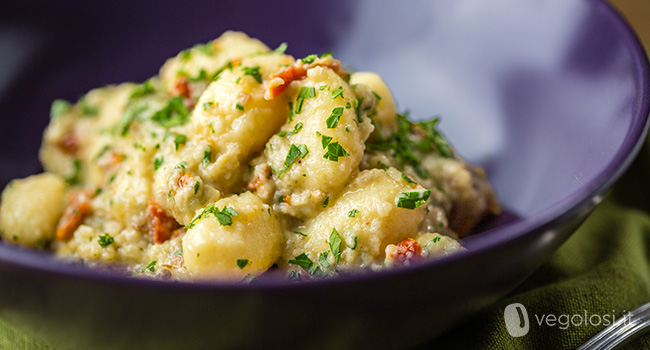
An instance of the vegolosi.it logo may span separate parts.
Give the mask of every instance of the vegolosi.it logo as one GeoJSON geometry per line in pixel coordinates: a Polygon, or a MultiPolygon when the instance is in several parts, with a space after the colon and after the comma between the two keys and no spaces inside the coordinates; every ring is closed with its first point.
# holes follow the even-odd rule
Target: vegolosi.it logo
{"type": "Polygon", "coordinates": [[[526,335],[529,331],[530,325],[527,310],[522,304],[518,303],[514,303],[507,306],[504,311],[504,318],[507,330],[510,335],[514,337],[520,337],[526,335]]]}
{"type": "MultiPolygon", "coordinates": [[[[583,313],[569,314],[531,314],[535,324],[539,326],[558,327],[563,330],[572,327],[590,326],[599,327],[606,327],[612,324],[616,321],[615,311],[613,309],[611,314],[590,314],[586,309],[583,313]]],[[[507,306],[504,311],[504,319],[507,331],[512,337],[522,337],[529,333],[530,327],[530,319],[526,308],[520,303],[514,303],[507,306]]],[[[621,319],[624,324],[631,322],[631,313],[624,311],[621,319]]]]}

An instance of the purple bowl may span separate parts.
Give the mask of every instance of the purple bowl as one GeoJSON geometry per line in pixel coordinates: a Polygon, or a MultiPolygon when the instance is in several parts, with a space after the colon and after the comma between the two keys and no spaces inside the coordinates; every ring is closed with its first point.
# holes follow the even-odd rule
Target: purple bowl
{"type": "Polygon", "coordinates": [[[409,106],[415,118],[442,114],[442,128],[461,154],[484,166],[508,214],[482,227],[484,232],[465,239],[466,252],[410,267],[299,284],[270,279],[249,285],[196,283],[192,284],[141,280],[64,264],[41,252],[23,250],[0,243],[0,317],[20,329],[61,349],[138,349],[286,347],[393,348],[423,343],[508,293],[538,267],[570,236],[635,157],[648,129],[650,82],[647,58],[635,36],[615,11],[602,1],[542,2],[442,2],[376,3],[371,1],[298,3],[279,8],[266,1],[180,3],[152,1],[125,2],[121,5],[66,1],[29,1],[6,5],[0,17],[0,186],[12,179],[40,171],[36,155],[51,101],[56,98],[74,100],[92,87],[129,80],[141,81],[154,74],[166,58],[197,42],[208,41],[228,29],[243,30],[273,46],[288,41],[290,53],[297,57],[334,50],[335,56],[359,69],[376,71],[385,77],[402,109],[409,106]]]}

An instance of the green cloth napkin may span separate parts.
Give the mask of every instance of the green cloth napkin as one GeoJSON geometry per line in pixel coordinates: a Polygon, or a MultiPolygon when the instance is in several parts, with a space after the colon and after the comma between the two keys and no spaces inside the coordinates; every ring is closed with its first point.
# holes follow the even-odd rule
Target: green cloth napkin
{"type": "MultiPolygon", "coordinates": [[[[421,348],[452,349],[575,349],[605,327],[582,323],[578,326],[555,323],[555,326],[539,325],[537,319],[545,315],[565,316],[583,315],[608,315],[609,321],[650,301],[650,138],[636,160],[612,192],[579,229],[545,264],[510,294],[451,331],[421,346],[421,348]],[[529,334],[516,338],[509,335],[504,320],[504,308],[511,303],[520,303],[526,307],[530,322],[529,334]]],[[[53,350],[54,348],[41,341],[31,338],[0,319],[0,349],[24,349],[53,350]]],[[[645,335],[627,346],[632,349],[650,349],[650,335],[645,335]]],[[[579,322],[575,317],[574,324],[579,322]]]]}

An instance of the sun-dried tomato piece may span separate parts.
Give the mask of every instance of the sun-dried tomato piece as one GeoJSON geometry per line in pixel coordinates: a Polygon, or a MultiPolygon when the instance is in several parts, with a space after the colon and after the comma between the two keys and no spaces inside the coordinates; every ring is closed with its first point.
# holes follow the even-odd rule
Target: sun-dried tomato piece
{"type": "Polygon", "coordinates": [[[349,74],[341,68],[340,61],[329,58],[319,59],[311,63],[307,64],[299,60],[292,65],[287,67],[278,74],[271,74],[269,77],[269,82],[267,86],[267,90],[264,96],[266,100],[272,100],[283,92],[294,81],[305,79],[308,70],[317,66],[326,67],[331,69],[345,80],[349,79],[349,74]]]}
{"type": "Polygon", "coordinates": [[[169,217],[161,207],[155,201],[148,201],[148,210],[147,214],[152,242],[157,244],[161,244],[173,237],[174,233],[178,230],[180,226],[174,218],[169,217]]]}
{"type": "Polygon", "coordinates": [[[64,241],[69,240],[75,231],[81,224],[86,215],[90,213],[91,208],[90,204],[91,194],[89,191],[85,190],[72,193],[69,198],[68,204],[57,226],[56,235],[57,240],[64,241]]]}
{"type": "Polygon", "coordinates": [[[181,96],[186,98],[190,98],[191,94],[188,77],[184,76],[179,76],[181,77],[178,77],[171,92],[172,96],[181,96]]]}
{"type": "Polygon", "coordinates": [[[410,238],[408,238],[403,240],[396,245],[390,244],[386,247],[385,251],[386,255],[386,259],[391,260],[393,264],[398,265],[404,265],[408,261],[412,261],[417,260],[421,258],[422,248],[418,242],[410,238]]]}
{"type": "Polygon", "coordinates": [[[64,153],[72,155],[76,154],[79,148],[79,142],[74,132],[69,132],[62,137],[58,142],[57,145],[64,153]]]}

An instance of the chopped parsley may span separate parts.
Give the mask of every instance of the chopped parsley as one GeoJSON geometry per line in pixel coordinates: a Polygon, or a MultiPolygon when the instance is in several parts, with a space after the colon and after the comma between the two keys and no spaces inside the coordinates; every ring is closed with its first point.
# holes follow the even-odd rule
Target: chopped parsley
{"type": "Polygon", "coordinates": [[[300,266],[304,271],[313,276],[322,277],[326,276],[325,272],[322,271],[319,266],[312,261],[305,253],[303,253],[288,261],[288,263],[300,266]]]}
{"type": "Polygon", "coordinates": [[[273,53],[282,54],[284,54],[288,46],[286,42],[282,42],[277,48],[273,50],[273,53]]]}
{"type": "Polygon", "coordinates": [[[294,103],[290,102],[288,104],[289,113],[288,111],[288,118],[290,123],[293,122],[294,111],[293,110],[293,104],[294,103]]]}
{"type": "Polygon", "coordinates": [[[330,266],[329,262],[328,262],[327,258],[329,254],[329,251],[324,251],[326,252],[321,252],[319,255],[319,261],[318,259],[319,264],[325,268],[329,268],[330,266]]]}
{"type": "Polygon", "coordinates": [[[131,125],[136,119],[138,119],[141,113],[148,109],[147,105],[143,104],[138,104],[136,105],[127,107],[123,114],[121,122],[119,126],[119,130],[120,136],[126,136],[131,125]]]}
{"type": "Polygon", "coordinates": [[[174,137],[175,150],[177,151],[179,149],[179,145],[184,144],[185,144],[187,140],[187,136],[177,133],[172,133],[174,137]]]}
{"type": "Polygon", "coordinates": [[[416,182],[410,178],[410,177],[405,174],[403,174],[402,173],[401,178],[408,183],[413,184],[417,184],[417,182],[416,182]]]}
{"type": "Polygon", "coordinates": [[[330,197],[328,196],[324,201],[322,204],[322,205],[324,208],[328,206],[330,197]]]}
{"type": "Polygon", "coordinates": [[[298,114],[300,114],[302,109],[303,104],[305,99],[312,98],[316,96],[316,91],[314,87],[306,87],[302,86],[300,90],[296,101],[295,112],[293,113],[298,114]]]}
{"type": "Polygon", "coordinates": [[[339,120],[342,115],[344,108],[342,107],[337,107],[332,110],[332,111],[331,115],[327,118],[326,122],[327,128],[332,129],[330,128],[335,128],[338,124],[339,120]]]}
{"type": "Polygon", "coordinates": [[[188,108],[184,105],[182,97],[178,96],[170,99],[165,107],[154,113],[151,119],[163,127],[167,128],[184,125],[190,120],[190,114],[188,108]]]}
{"type": "Polygon", "coordinates": [[[377,168],[381,169],[382,170],[386,170],[390,168],[389,166],[380,161],[378,161],[377,164],[377,168]]]}
{"type": "Polygon", "coordinates": [[[212,154],[211,150],[211,146],[207,146],[209,147],[204,151],[202,162],[202,163],[208,165],[211,161],[212,154]]]}
{"type": "Polygon", "coordinates": [[[420,206],[426,202],[430,196],[432,190],[426,190],[424,191],[407,192],[401,193],[398,197],[397,202],[397,206],[401,208],[410,209],[414,209],[420,206]]]}
{"type": "Polygon", "coordinates": [[[359,213],[359,210],[355,209],[353,209],[349,212],[348,212],[347,216],[350,217],[356,217],[356,214],[359,213]]]}
{"type": "Polygon", "coordinates": [[[205,102],[203,105],[203,110],[206,111],[211,108],[215,104],[212,102],[205,102]]]}
{"type": "Polygon", "coordinates": [[[98,244],[99,244],[101,248],[105,248],[114,242],[114,238],[112,237],[107,233],[103,234],[105,235],[100,235],[98,240],[98,244]]]}
{"type": "Polygon", "coordinates": [[[236,262],[237,266],[241,269],[243,269],[248,265],[249,261],[248,259],[237,259],[236,262]]]}
{"type": "Polygon", "coordinates": [[[244,107],[240,104],[238,103],[237,102],[235,106],[237,110],[244,111],[244,107]]]}
{"type": "Polygon", "coordinates": [[[336,90],[332,91],[332,98],[335,99],[340,96],[342,98],[344,98],[343,93],[343,87],[341,86],[339,86],[336,90]]]}
{"type": "Polygon", "coordinates": [[[154,260],[154,261],[149,262],[141,271],[141,272],[145,272],[147,270],[153,273],[154,271],[155,273],[155,267],[157,263],[158,262],[154,260]]]}
{"type": "Polygon", "coordinates": [[[85,97],[83,97],[79,102],[79,108],[82,116],[97,116],[99,113],[99,108],[88,103],[85,97]]]}
{"type": "Polygon", "coordinates": [[[338,161],[339,156],[340,157],[349,156],[349,153],[337,142],[332,142],[334,143],[329,143],[327,146],[327,151],[323,156],[323,158],[329,159],[331,161],[338,161]]]}
{"type": "Polygon", "coordinates": [[[434,243],[436,243],[440,241],[442,239],[438,236],[436,237],[431,241],[434,243]]]}
{"type": "Polygon", "coordinates": [[[435,118],[429,121],[418,123],[417,125],[421,126],[426,132],[426,139],[434,144],[436,148],[442,157],[447,158],[453,158],[453,152],[451,148],[442,135],[437,129],[436,127],[439,121],[439,118],[435,118]]]}
{"type": "Polygon", "coordinates": [[[329,243],[330,249],[334,257],[336,262],[338,263],[340,259],[341,249],[342,240],[338,233],[336,229],[334,228],[329,238],[329,243]]]}
{"type": "Polygon", "coordinates": [[[262,83],[262,79],[261,75],[259,71],[260,67],[258,66],[254,66],[252,67],[243,67],[244,75],[248,75],[254,78],[257,82],[261,84],[262,83]]]}
{"type": "Polygon", "coordinates": [[[380,95],[373,91],[372,92],[372,93],[375,97],[377,101],[380,101],[381,99],[380,95]]]}
{"type": "Polygon", "coordinates": [[[206,55],[211,56],[215,54],[213,42],[212,41],[204,44],[197,44],[192,47],[192,50],[194,50],[202,53],[206,55]]]}
{"type": "Polygon", "coordinates": [[[197,180],[194,184],[193,188],[194,194],[195,195],[197,194],[200,186],[200,184],[197,180]]]}
{"type": "Polygon", "coordinates": [[[353,105],[358,122],[361,123],[362,121],[362,115],[361,108],[363,101],[363,99],[357,99],[355,98],[353,102],[353,105]]]}
{"type": "Polygon", "coordinates": [[[67,183],[71,185],[75,185],[79,183],[81,179],[80,178],[81,173],[82,165],[81,161],[77,158],[74,158],[73,160],[72,167],[73,165],[73,170],[72,174],[66,177],[65,179],[67,183]]]}
{"type": "Polygon", "coordinates": [[[298,158],[303,158],[308,154],[308,150],[306,145],[302,144],[297,144],[299,145],[291,144],[288,154],[286,158],[283,166],[278,173],[278,177],[280,177],[282,173],[288,169],[298,158]]]}
{"type": "Polygon", "coordinates": [[[208,206],[189,223],[185,228],[193,228],[198,220],[202,218],[208,218],[209,214],[213,214],[217,219],[222,226],[230,226],[232,223],[232,216],[238,216],[238,212],[231,207],[224,206],[223,210],[219,210],[214,204],[208,206]]]}
{"type": "Polygon", "coordinates": [[[154,93],[155,91],[152,80],[148,79],[142,84],[135,86],[131,93],[130,98],[134,98],[154,93]]]}
{"type": "Polygon", "coordinates": [[[356,248],[358,244],[358,239],[360,239],[356,236],[354,236],[354,246],[350,246],[348,247],[352,250],[356,250],[356,248]]]}
{"type": "Polygon", "coordinates": [[[317,58],[318,60],[318,55],[314,54],[313,54],[306,56],[307,57],[301,59],[301,62],[304,63],[313,63],[317,58]]]}
{"type": "Polygon", "coordinates": [[[108,145],[105,145],[97,154],[94,158],[94,160],[97,160],[101,158],[105,153],[111,149],[112,148],[108,145]]]}
{"type": "Polygon", "coordinates": [[[290,136],[297,134],[303,127],[303,123],[302,122],[298,122],[294,127],[294,130],[292,131],[286,132],[288,131],[282,131],[277,134],[277,135],[281,137],[290,136]]]}
{"type": "Polygon", "coordinates": [[[294,234],[298,234],[298,235],[306,237],[307,235],[301,232],[297,231],[293,231],[294,234]]]}
{"type": "Polygon", "coordinates": [[[400,169],[404,170],[404,166],[408,165],[412,167],[419,177],[425,179],[429,177],[428,171],[424,168],[420,166],[420,159],[415,151],[428,153],[435,149],[443,158],[453,158],[453,152],[451,148],[447,143],[442,135],[437,131],[436,126],[440,118],[436,118],[430,121],[415,123],[410,122],[406,116],[397,113],[398,130],[386,138],[377,138],[366,144],[368,150],[386,152],[398,161],[400,169]],[[415,135],[421,137],[413,137],[415,135]]]}
{"type": "Polygon", "coordinates": [[[70,103],[64,100],[58,99],[56,99],[52,104],[50,110],[50,117],[51,119],[55,118],[71,109],[71,107],[70,103]]]}
{"type": "Polygon", "coordinates": [[[332,139],[332,137],[324,135],[320,135],[321,137],[321,141],[323,149],[325,149],[330,143],[332,139]]]}

